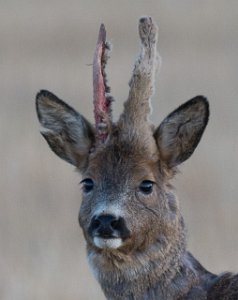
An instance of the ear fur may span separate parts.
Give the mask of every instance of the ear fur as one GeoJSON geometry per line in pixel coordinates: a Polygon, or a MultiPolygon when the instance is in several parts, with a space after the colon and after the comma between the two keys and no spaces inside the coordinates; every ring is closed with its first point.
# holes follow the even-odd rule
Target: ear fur
{"type": "Polygon", "coordinates": [[[70,163],[80,168],[85,164],[89,152],[95,142],[95,138],[93,126],[86,119],[67,104],[58,98],[53,93],[43,90],[36,95],[36,109],[39,120],[44,129],[41,133],[46,140],[52,150],[60,157],[70,163]]]}
{"type": "Polygon", "coordinates": [[[196,97],[188,101],[179,107],[174,111],[167,116],[161,124],[156,130],[154,134],[159,150],[160,155],[162,160],[166,162],[169,167],[174,167],[178,165],[189,158],[192,154],[197,146],[200,140],[208,122],[209,116],[209,104],[206,98],[202,96],[196,96],[196,97]]]}

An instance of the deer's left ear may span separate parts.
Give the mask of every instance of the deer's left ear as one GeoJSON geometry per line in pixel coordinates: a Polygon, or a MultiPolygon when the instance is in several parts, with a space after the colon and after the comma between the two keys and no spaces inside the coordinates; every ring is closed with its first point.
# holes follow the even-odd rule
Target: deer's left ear
{"type": "Polygon", "coordinates": [[[181,163],[190,157],[194,151],[198,144],[200,140],[208,122],[209,116],[209,106],[208,102],[205,97],[201,96],[197,96],[182,105],[166,117],[159,127],[155,130],[154,136],[156,140],[158,146],[161,159],[166,162],[169,167],[174,167],[181,163]]]}

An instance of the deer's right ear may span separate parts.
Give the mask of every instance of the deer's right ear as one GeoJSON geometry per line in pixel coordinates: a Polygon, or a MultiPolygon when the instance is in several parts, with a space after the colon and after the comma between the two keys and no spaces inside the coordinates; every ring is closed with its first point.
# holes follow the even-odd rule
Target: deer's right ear
{"type": "Polygon", "coordinates": [[[95,140],[94,128],[85,118],[64,102],[48,91],[42,90],[36,95],[36,108],[39,120],[44,129],[41,132],[52,150],[60,157],[70,163],[80,168],[84,166],[87,160],[90,149],[93,147],[95,140]]]}

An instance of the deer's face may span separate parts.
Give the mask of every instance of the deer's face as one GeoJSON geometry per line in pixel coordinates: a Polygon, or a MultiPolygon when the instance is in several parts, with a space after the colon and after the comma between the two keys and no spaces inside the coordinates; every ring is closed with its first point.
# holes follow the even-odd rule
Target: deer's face
{"type": "Polygon", "coordinates": [[[89,156],[88,169],[83,174],[82,186],[83,194],[83,200],[80,211],[79,218],[80,224],[84,232],[86,239],[90,245],[103,249],[115,249],[119,248],[124,249],[129,249],[137,247],[143,247],[146,242],[153,237],[153,232],[157,232],[161,224],[160,220],[166,210],[163,194],[163,184],[159,170],[158,159],[157,154],[152,157],[142,149],[137,148],[131,143],[112,143],[89,156]]]}
{"type": "Polygon", "coordinates": [[[71,107],[51,93],[46,91],[41,91],[37,96],[36,102],[38,117],[45,130],[42,133],[52,150],[63,159],[77,167],[83,176],[82,183],[83,199],[79,216],[80,223],[89,246],[102,251],[131,251],[135,249],[143,249],[149,244],[174,236],[178,223],[178,209],[176,200],[172,192],[168,181],[178,165],[190,157],[198,144],[207,124],[209,115],[208,103],[204,97],[198,96],[185,103],[166,117],[158,128],[154,129],[148,121],[150,106],[149,100],[153,91],[154,76],[158,59],[156,48],[157,36],[157,27],[150,17],[140,19],[139,30],[141,42],[141,52],[135,66],[130,83],[130,90],[128,99],[125,103],[123,112],[117,123],[113,123],[111,119],[110,107],[111,99],[108,95],[108,89],[105,76],[106,50],[108,46],[105,41],[105,28],[101,27],[93,64],[94,74],[95,127],[71,107]]]}

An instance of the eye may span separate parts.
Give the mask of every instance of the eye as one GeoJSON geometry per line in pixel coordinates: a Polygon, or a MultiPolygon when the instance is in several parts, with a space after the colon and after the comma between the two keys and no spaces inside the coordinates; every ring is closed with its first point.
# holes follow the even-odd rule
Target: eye
{"type": "Polygon", "coordinates": [[[93,190],[94,184],[93,180],[89,178],[87,178],[81,181],[81,182],[83,185],[83,191],[84,193],[88,193],[93,190]]]}
{"type": "Polygon", "coordinates": [[[153,182],[149,180],[145,180],[143,181],[142,181],[139,187],[139,190],[143,193],[147,195],[152,193],[153,189],[154,182],[153,182]]]}

